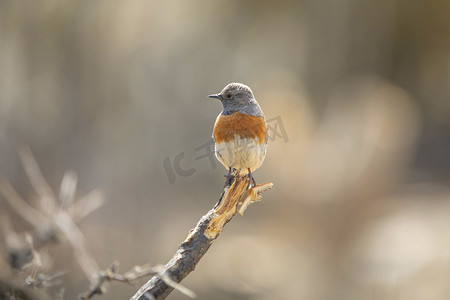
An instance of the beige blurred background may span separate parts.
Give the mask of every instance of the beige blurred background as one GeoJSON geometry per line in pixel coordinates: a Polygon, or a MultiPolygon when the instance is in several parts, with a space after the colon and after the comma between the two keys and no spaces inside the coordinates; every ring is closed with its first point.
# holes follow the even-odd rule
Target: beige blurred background
{"type": "MultiPolygon", "coordinates": [[[[92,255],[102,269],[119,259],[122,272],[142,263],[166,263],[200,217],[217,202],[226,171],[220,164],[215,168],[198,148],[210,141],[213,123],[222,106],[206,96],[219,91],[230,81],[249,84],[269,120],[276,117],[286,132],[271,139],[264,165],[254,174],[257,182],[274,182],[274,189],[264,194],[263,201],[251,206],[243,217],[235,217],[183,284],[198,293],[198,299],[450,299],[450,1],[440,0],[399,0],[208,1],[204,0],[130,1],[45,1],[0,1],[0,175],[8,179],[26,200],[35,197],[18,158],[17,145],[29,145],[51,187],[57,190],[66,169],[78,173],[78,196],[100,188],[105,196],[105,205],[79,223],[92,255]],[[188,177],[173,170],[172,181],[162,162],[171,161],[182,152],[181,168],[192,172],[188,177]]],[[[63,244],[42,249],[43,271],[67,270],[63,277],[64,299],[74,299],[90,285],[69,247],[63,244]]],[[[113,282],[103,299],[128,299],[139,287],[113,282]]],[[[0,209],[9,215],[17,232],[29,231],[29,227],[0,196],[0,209]]],[[[175,290],[169,299],[188,299],[175,290]]]]}

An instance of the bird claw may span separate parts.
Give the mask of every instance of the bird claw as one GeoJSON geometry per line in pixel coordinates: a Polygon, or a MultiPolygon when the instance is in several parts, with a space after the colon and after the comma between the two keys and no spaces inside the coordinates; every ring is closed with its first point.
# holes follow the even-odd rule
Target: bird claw
{"type": "Polygon", "coordinates": [[[224,177],[229,178],[230,176],[234,176],[236,171],[236,170],[237,169],[233,168],[230,167],[228,172],[225,176],[224,174],[224,177]]]}
{"type": "MultiPolygon", "coordinates": [[[[256,186],[256,182],[249,168],[248,170],[248,174],[247,174],[243,177],[247,177],[249,178],[249,182],[247,188],[248,191],[252,186],[253,183],[253,187],[256,186]]],[[[223,176],[229,179],[236,175],[237,168],[232,168],[230,167],[228,172],[229,173],[223,176]]]]}
{"type": "Polygon", "coordinates": [[[248,182],[247,190],[249,190],[250,189],[252,184],[254,185],[252,186],[256,186],[256,182],[250,170],[249,168],[248,172],[249,171],[247,175],[245,176],[249,178],[249,184],[248,182]]]}

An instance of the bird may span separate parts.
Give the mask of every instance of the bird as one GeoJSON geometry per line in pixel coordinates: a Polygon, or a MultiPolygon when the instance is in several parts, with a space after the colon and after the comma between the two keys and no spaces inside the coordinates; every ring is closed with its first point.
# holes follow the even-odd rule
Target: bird
{"type": "Polygon", "coordinates": [[[249,182],[247,189],[256,185],[252,172],[256,171],[264,161],[266,154],[268,138],[268,133],[264,113],[255,98],[252,91],[247,85],[240,83],[228,83],[220,93],[210,95],[207,97],[217,99],[221,101],[223,108],[221,112],[216,119],[213,130],[213,137],[215,144],[215,155],[218,161],[222,163],[229,173],[224,176],[229,176],[233,171],[238,170],[241,175],[248,176],[249,182]]]}

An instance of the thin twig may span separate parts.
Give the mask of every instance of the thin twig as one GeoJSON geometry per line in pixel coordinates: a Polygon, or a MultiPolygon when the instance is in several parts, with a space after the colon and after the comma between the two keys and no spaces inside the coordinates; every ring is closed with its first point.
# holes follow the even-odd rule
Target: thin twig
{"type": "Polygon", "coordinates": [[[97,281],[92,287],[89,291],[79,296],[83,300],[87,300],[91,298],[96,295],[101,295],[106,292],[105,283],[111,281],[117,281],[126,283],[130,284],[134,284],[136,280],[145,277],[152,275],[159,276],[165,282],[172,287],[178,290],[184,294],[192,298],[196,296],[194,292],[187,288],[175,282],[174,282],[163,273],[164,269],[164,266],[156,266],[150,267],[149,265],[139,266],[135,266],[132,271],[127,272],[123,274],[118,273],[118,265],[119,263],[115,260],[110,267],[105,270],[98,271],[97,281]]]}
{"type": "Polygon", "coordinates": [[[104,199],[103,194],[99,189],[95,189],[90,192],[84,196],[80,198],[70,206],[66,209],[74,221],[77,222],[99,208],[104,204],[104,199]]]}
{"type": "Polygon", "coordinates": [[[0,192],[7,201],[16,212],[20,213],[21,217],[31,225],[37,228],[41,228],[48,224],[47,218],[38,210],[31,206],[21,197],[7,180],[1,177],[0,184],[0,192]]]}

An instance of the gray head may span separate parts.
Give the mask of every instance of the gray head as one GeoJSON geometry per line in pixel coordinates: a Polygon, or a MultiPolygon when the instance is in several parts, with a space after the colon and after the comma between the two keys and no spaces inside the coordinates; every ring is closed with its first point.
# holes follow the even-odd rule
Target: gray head
{"type": "Polygon", "coordinates": [[[208,97],[218,99],[222,102],[223,106],[222,115],[228,115],[233,113],[239,111],[245,114],[253,115],[257,116],[264,117],[264,115],[255,98],[250,88],[244,84],[238,83],[230,83],[218,94],[209,95],[208,97]]]}

